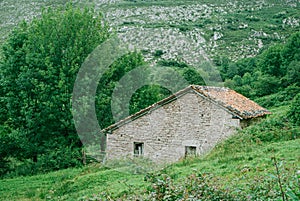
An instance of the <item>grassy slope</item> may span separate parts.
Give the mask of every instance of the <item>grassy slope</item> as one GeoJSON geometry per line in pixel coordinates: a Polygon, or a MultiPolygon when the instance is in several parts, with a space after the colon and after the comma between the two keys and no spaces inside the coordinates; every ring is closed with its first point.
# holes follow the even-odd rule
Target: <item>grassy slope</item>
{"type": "MultiPolygon", "coordinates": [[[[299,137],[300,129],[293,127],[287,123],[283,123],[284,127],[278,126],[287,107],[281,107],[273,111],[275,114],[257,125],[252,126],[237,134],[226,141],[220,144],[209,154],[201,158],[185,160],[169,166],[162,171],[175,178],[175,182],[181,182],[187,176],[195,172],[210,173],[221,180],[218,181],[224,188],[239,189],[245,191],[249,191],[249,185],[259,181],[257,178],[271,174],[275,174],[275,168],[272,159],[275,156],[277,160],[283,162],[283,169],[286,179],[300,169],[300,151],[299,147],[300,141],[299,137]],[[272,139],[268,138],[269,135],[272,139]]],[[[132,174],[102,167],[96,164],[82,168],[62,170],[43,175],[0,180],[0,200],[74,200],[88,198],[92,197],[103,192],[108,192],[114,196],[118,197],[126,193],[133,191],[143,193],[151,184],[144,181],[145,174],[132,174]]]]}

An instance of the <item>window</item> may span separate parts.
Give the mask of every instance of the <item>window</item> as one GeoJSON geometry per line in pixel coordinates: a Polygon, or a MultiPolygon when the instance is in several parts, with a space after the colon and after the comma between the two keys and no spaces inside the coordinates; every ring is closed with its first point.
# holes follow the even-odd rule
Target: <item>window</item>
{"type": "Polygon", "coordinates": [[[144,152],[144,143],[140,142],[134,142],[134,156],[142,156],[144,152]]]}
{"type": "Polygon", "coordinates": [[[196,147],[194,146],[186,146],[185,149],[185,157],[191,156],[195,156],[196,154],[196,147]]]}

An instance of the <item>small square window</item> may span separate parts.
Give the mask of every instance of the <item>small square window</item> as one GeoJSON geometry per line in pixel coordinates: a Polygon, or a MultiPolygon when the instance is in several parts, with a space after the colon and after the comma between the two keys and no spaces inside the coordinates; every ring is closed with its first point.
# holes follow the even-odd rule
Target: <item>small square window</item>
{"type": "Polygon", "coordinates": [[[194,146],[186,146],[185,149],[185,157],[190,156],[195,156],[196,154],[196,147],[194,146]]]}
{"type": "Polygon", "coordinates": [[[144,143],[142,142],[134,142],[134,156],[142,156],[144,153],[144,143]]]}

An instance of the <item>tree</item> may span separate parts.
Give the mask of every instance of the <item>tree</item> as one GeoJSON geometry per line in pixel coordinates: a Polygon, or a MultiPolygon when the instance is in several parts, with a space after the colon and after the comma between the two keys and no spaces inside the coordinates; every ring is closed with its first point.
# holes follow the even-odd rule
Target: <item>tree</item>
{"type": "Polygon", "coordinates": [[[295,84],[298,86],[300,86],[300,61],[293,60],[295,61],[292,61],[289,65],[287,69],[286,75],[285,77],[286,83],[290,85],[295,84]]]}
{"type": "Polygon", "coordinates": [[[201,75],[196,69],[189,67],[184,69],[182,74],[185,79],[190,83],[188,84],[204,85],[205,85],[205,81],[204,81],[202,76],[201,75]]]}
{"type": "Polygon", "coordinates": [[[280,77],[284,76],[285,72],[285,68],[283,60],[283,54],[282,56],[283,50],[283,46],[281,45],[274,45],[269,48],[260,55],[261,60],[260,58],[259,64],[258,64],[262,72],[268,74],[272,76],[280,77]]]}
{"type": "Polygon", "coordinates": [[[253,83],[254,87],[253,87],[256,91],[256,95],[261,96],[270,95],[270,94],[278,92],[279,88],[281,87],[280,82],[280,81],[277,77],[268,75],[269,74],[262,74],[262,75],[258,77],[256,81],[253,83]]]}
{"type": "Polygon", "coordinates": [[[238,73],[241,77],[242,76],[246,73],[248,72],[249,73],[253,72],[253,71],[256,67],[256,59],[252,58],[244,58],[242,59],[237,61],[236,64],[238,68],[238,73]]]}
{"type": "MultiPolygon", "coordinates": [[[[141,54],[136,52],[133,52],[129,54],[122,57],[115,62],[110,66],[109,70],[104,73],[99,81],[98,86],[102,86],[97,88],[96,107],[98,121],[101,128],[104,128],[114,123],[115,123],[113,117],[111,105],[112,97],[113,92],[120,79],[128,72],[132,70],[137,67],[141,66],[145,64],[143,58],[141,54]]],[[[134,78],[128,77],[127,79],[126,86],[120,87],[124,91],[129,91],[129,89],[133,84],[128,82],[137,81],[141,78],[134,78]]],[[[127,114],[122,115],[123,111],[121,107],[119,111],[119,118],[124,118],[127,114]]],[[[134,104],[138,104],[144,108],[149,106],[141,103],[131,103],[134,104]]],[[[123,102],[123,100],[117,100],[119,103],[123,102]]],[[[141,100],[138,97],[135,101],[141,100]]],[[[148,72],[143,72],[146,74],[148,72]]]]}
{"type": "Polygon", "coordinates": [[[157,85],[145,85],[136,91],[133,95],[130,101],[131,101],[130,108],[130,113],[133,114],[161,100],[171,95],[170,91],[157,85]]]}
{"type": "Polygon", "coordinates": [[[241,86],[242,84],[242,80],[241,76],[237,75],[236,74],[233,78],[234,85],[237,86],[241,86]]]}
{"type": "Polygon", "coordinates": [[[108,26],[105,24],[101,15],[96,13],[93,9],[86,8],[83,10],[73,8],[69,3],[66,7],[55,10],[48,9],[43,11],[41,18],[36,18],[31,23],[22,22],[12,33],[3,48],[3,62],[0,69],[0,84],[1,82],[2,108],[5,104],[7,111],[7,115],[2,118],[6,123],[11,128],[17,132],[31,145],[26,155],[19,156],[23,158],[31,158],[37,163],[38,157],[52,149],[58,148],[66,145],[80,148],[81,144],[77,135],[72,118],[71,109],[71,99],[74,82],[78,71],[85,58],[100,44],[109,37],[108,26]]]}
{"type": "Polygon", "coordinates": [[[234,76],[239,75],[238,72],[238,65],[237,67],[236,63],[229,63],[228,68],[226,73],[226,77],[229,78],[234,78],[234,76]]]}
{"type": "Polygon", "coordinates": [[[288,116],[293,123],[297,125],[300,125],[300,93],[298,93],[293,100],[290,108],[288,114],[288,116]]]}
{"type": "Polygon", "coordinates": [[[251,85],[253,81],[253,79],[250,73],[249,74],[248,72],[244,74],[242,78],[242,84],[245,85],[251,85]]]}
{"type": "Polygon", "coordinates": [[[290,36],[285,46],[283,51],[283,55],[285,60],[285,63],[288,64],[293,60],[300,61],[300,51],[299,53],[300,45],[300,32],[297,32],[290,36]]]}

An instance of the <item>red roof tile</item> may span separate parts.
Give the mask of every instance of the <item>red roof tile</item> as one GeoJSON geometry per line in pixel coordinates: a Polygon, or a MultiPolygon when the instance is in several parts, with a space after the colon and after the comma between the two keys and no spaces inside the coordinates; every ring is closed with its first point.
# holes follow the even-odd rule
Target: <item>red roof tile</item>
{"type": "Polygon", "coordinates": [[[226,108],[240,117],[244,119],[254,118],[256,117],[263,116],[267,114],[271,114],[268,110],[262,107],[253,101],[238,93],[233,90],[224,87],[220,87],[202,86],[192,85],[191,88],[200,94],[203,95],[208,98],[220,105],[226,108]]]}

